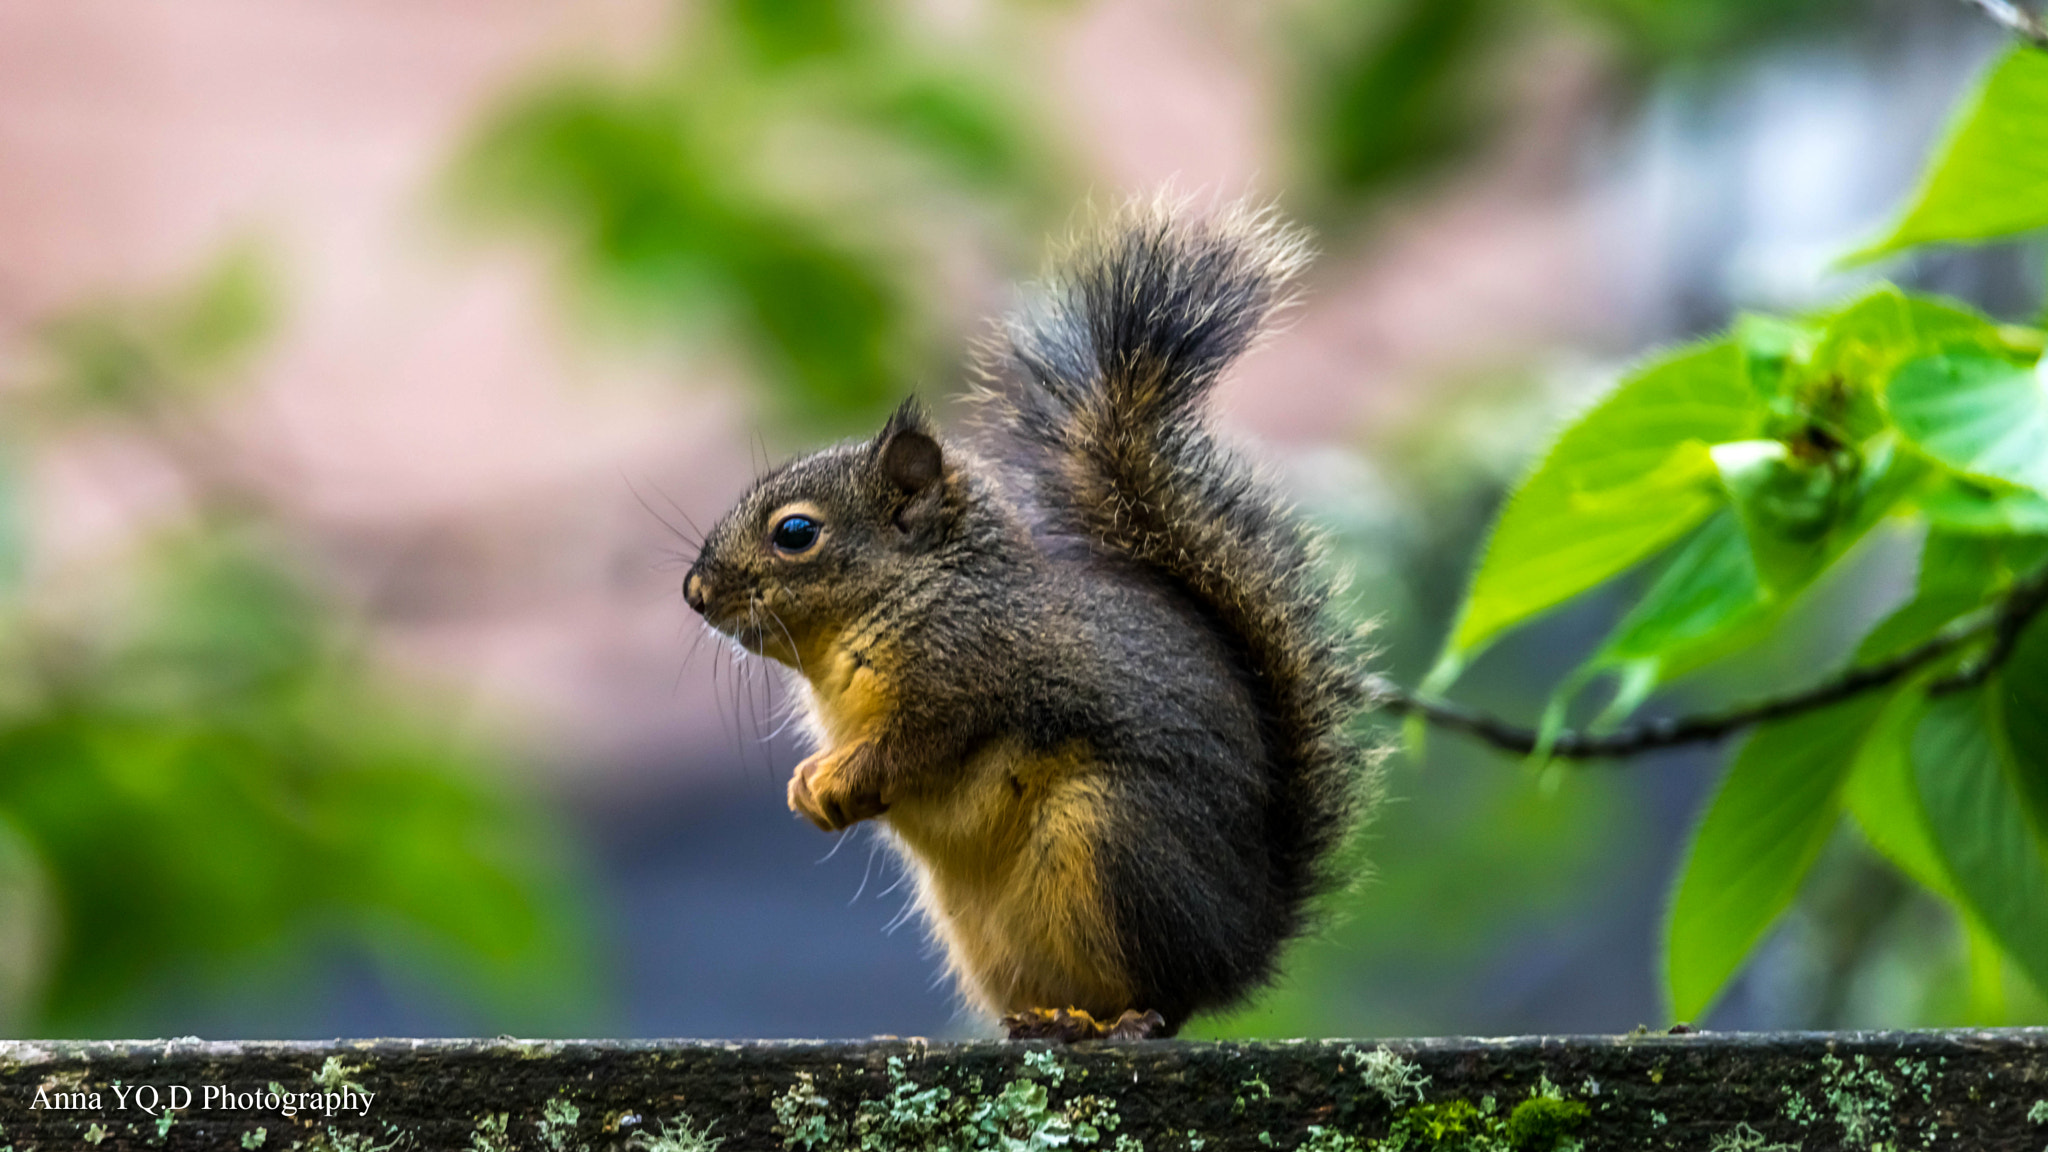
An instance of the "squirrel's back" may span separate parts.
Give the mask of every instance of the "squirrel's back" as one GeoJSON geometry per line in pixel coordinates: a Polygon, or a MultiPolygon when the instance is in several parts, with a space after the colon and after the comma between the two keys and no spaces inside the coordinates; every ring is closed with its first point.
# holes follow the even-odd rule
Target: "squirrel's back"
{"type": "Polygon", "coordinates": [[[1041,297],[1009,321],[997,340],[988,399],[1012,439],[1041,532],[1083,540],[1089,549],[1125,560],[1150,574],[1191,604],[1233,652],[1257,712],[1270,767],[1265,792],[1266,841],[1284,940],[1305,929],[1311,898],[1343,883],[1336,858],[1373,797],[1371,757],[1351,725],[1364,706],[1359,643],[1325,612],[1332,588],[1317,564],[1317,541],[1268,482],[1210,434],[1203,416],[1204,401],[1227,366],[1262,333],[1307,258],[1306,243],[1267,213],[1238,208],[1205,220],[1189,220],[1158,206],[1129,209],[1076,244],[1041,297]]]}

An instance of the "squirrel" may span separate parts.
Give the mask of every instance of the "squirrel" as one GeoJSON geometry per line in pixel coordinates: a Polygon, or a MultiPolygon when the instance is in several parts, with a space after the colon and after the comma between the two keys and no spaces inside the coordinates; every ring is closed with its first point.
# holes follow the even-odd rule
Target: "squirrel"
{"type": "Polygon", "coordinates": [[[921,909],[965,1000],[1000,1018],[1012,1038],[1171,1037],[1193,1013],[1230,1006],[1273,979],[1281,946],[1312,928],[1315,898],[1343,885],[1336,857],[1377,796],[1376,757],[1351,724],[1366,707],[1361,642],[1326,616],[1333,587],[1317,566],[1319,544],[1268,482],[1205,427],[1202,405],[1221,374],[1262,332],[1308,258],[1306,240],[1267,212],[1240,206],[1197,220],[1156,205],[1127,208],[1083,238],[1036,300],[1008,319],[982,354],[983,455],[942,435],[915,400],[904,402],[875,437],[804,455],[766,475],[710,531],[684,581],[685,601],[715,629],[791,669],[816,748],[788,781],[788,806],[826,831],[877,819],[909,865],[921,909]]]}

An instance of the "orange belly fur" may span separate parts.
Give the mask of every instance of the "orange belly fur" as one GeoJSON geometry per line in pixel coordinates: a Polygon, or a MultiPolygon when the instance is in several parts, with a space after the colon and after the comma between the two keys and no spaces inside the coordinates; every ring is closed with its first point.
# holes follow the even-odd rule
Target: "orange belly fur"
{"type": "Polygon", "coordinates": [[[942,791],[903,798],[883,817],[915,873],[918,903],[964,997],[985,1010],[1004,1013],[1039,1007],[1079,1007],[1106,1019],[1132,1006],[1097,869],[1096,852],[1107,816],[1105,792],[1085,753],[1030,754],[1006,742],[977,754],[942,791]]]}
{"type": "MultiPolygon", "coordinates": [[[[1084,746],[1034,754],[1012,739],[978,751],[966,764],[932,773],[925,786],[909,785],[882,818],[916,882],[916,901],[964,998],[988,1012],[999,1013],[1034,1008],[1081,1008],[1104,1020],[1133,1006],[1095,857],[1107,826],[1107,797],[1092,756],[1084,746]]],[[[818,748],[834,748],[866,738],[891,704],[883,674],[834,643],[807,660],[807,719],[818,748]]]]}

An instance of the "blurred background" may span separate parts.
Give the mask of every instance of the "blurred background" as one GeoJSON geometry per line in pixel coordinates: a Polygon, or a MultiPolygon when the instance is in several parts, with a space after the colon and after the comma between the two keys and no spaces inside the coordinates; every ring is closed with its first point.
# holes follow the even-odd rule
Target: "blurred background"
{"type": "MultiPolygon", "coordinates": [[[[1268,198],[1317,231],[1322,255],[1289,331],[1258,350],[1223,388],[1221,422],[1278,464],[1355,579],[1346,610],[1380,622],[1383,670],[1410,685],[1431,660],[1495,502],[1554,426],[1645,350],[1719,328],[1740,308],[1810,308],[1882,275],[2024,318],[2040,308],[2043,253],[2010,244],[1844,273],[1832,261],[1880,228],[2001,32],[1954,0],[901,0],[366,0],[79,0],[0,4],[0,1029],[11,1035],[970,1035],[871,829],[825,838],[784,810],[782,782],[798,757],[776,675],[707,638],[678,595],[689,524],[708,525],[768,461],[872,427],[904,393],[957,397],[969,343],[1083,209],[1171,186],[1204,201],[1268,198]]],[[[1293,952],[1283,986],[1203,1035],[1361,1035],[1616,1031],[1669,1024],[1655,977],[1666,887],[1720,757],[1712,750],[1540,775],[1449,736],[1392,762],[1391,793],[1337,927],[1293,952]]],[[[1947,916],[1847,838],[1706,1025],[1760,1028],[2023,1022],[2038,1003],[1966,1004],[1964,943],[1947,916]]],[[[1910,579],[1907,540],[1848,567],[1788,641],[1674,692],[1670,707],[1815,673],[1828,646],[1910,579]]],[[[1498,646],[1459,686],[1464,700],[1524,720],[1600,635],[1616,604],[1595,597],[1498,646]]]]}

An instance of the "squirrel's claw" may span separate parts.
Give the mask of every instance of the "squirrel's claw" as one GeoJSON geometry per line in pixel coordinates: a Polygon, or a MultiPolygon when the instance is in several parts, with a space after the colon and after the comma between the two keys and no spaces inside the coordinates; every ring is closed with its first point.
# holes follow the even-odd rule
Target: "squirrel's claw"
{"type": "Polygon", "coordinates": [[[1003,1016],[1002,1022],[1009,1040],[1053,1039],[1065,1044],[1088,1040],[1135,1040],[1155,1038],[1166,1034],[1165,1020],[1158,1011],[1127,1010],[1113,1021],[1099,1021],[1081,1008],[1054,1009],[1036,1008],[1003,1016]]]}
{"type": "Polygon", "coordinates": [[[845,748],[822,751],[807,758],[797,766],[789,782],[787,795],[789,808],[825,831],[838,831],[859,821],[883,814],[888,807],[877,790],[861,787],[848,763],[866,745],[856,744],[845,748]]]}

